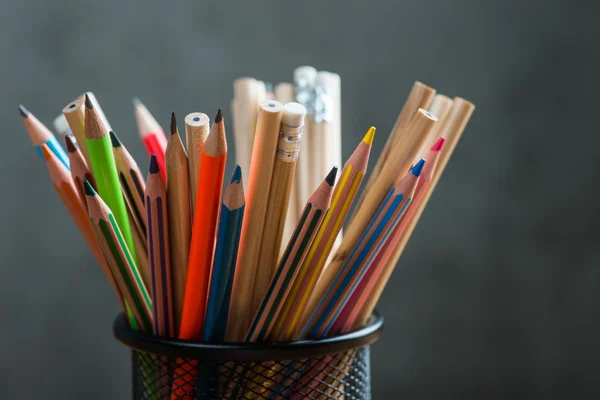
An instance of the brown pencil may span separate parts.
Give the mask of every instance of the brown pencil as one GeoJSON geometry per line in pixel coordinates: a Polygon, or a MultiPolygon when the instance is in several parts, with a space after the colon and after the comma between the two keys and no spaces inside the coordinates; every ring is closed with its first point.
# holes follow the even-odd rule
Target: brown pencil
{"type": "MultiPolygon", "coordinates": [[[[82,200],[85,198],[83,183],[87,179],[93,187],[97,188],[94,178],[89,167],[80,150],[76,146],[73,137],[67,135],[65,138],[66,146],[71,168],[71,175],[74,181],[77,190],[82,200]]],[[[87,209],[87,206],[84,201],[83,202],[87,209]]]]}
{"type": "MultiPolygon", "coordinates": [[[[188,114],[185,118],[185,123],[186,141],[189,181],[189,192],[191,199],[191,217],[193,218],[198,188],[198,181],[200,172],[202,155],[202,150],[210,131],[209,118],[206,114],[198,112],[188,114]]],[[[168,166],[167,171],[168,174],[168,166]]]]}

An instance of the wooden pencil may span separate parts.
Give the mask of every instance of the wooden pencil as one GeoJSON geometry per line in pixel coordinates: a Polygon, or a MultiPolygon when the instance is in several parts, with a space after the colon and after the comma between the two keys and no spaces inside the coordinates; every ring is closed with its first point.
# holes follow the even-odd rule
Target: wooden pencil
{"type": "Polygon", "coordinates": [[[188,114],[185,118],[186,146],[187,150],[189,181],[189,191],[191,199],[191,204],[192,220],[196,201],[198,189],[198,180],[201,166],[202,150],[207,137],[210,131],[209,118],[206,114],[198,112],[188,114]]]}
{"type": "Polygon", "coordinates": [[[283,231],[289,202],[296,163],[298,158],[306,111],[305,107],[298,103],[291,102],[284,105],[280,132],[267,206],[267,211],[263,229],[256,276],[252,308],[257,309],[262,301],[276,270],[280,253],[283,231]]]}
{"type": "Polygon", "coordinates": [[[431,114],[437,118],[437,122],[425,140],[419,152],[419,158],[426,158],[431,148],[440,138],[440,132],[443,126],[445,120],[453,104],[453,100],[443,94],[436,94],[434,97],[428,110],[430,114],[431,114]]]}
{"type": "Polygon", "coordinates": [[[56,138],[45,125],[40,122],[37,118],[22,105],[19,105],[19,111],[33,146],[35,147],[40,157],[44,159],[41,148],[41,144],[46,144],[50,150],[54,153],[65,166],[66,168],[70,168],[68,156],[56,138]]]}
{"type": "Polygon", "coordinates": [[[342,268],[340,269],[332,283],[322,295],[316,309],[307,311],[312,315],[302,330],[300,337],[307,336],[312,339],[321,338],[328,335],[334,322],[358,284],[372,263],[374,258],[387,238],[393,230],[409,204],[414,194],[419,176],[426,161],[422,158],[397,184],[392,187],[368,225],[353,251],[342,268]]]}
{"type": "Polygon", "coordinates": [[[238,254],[232,301],[229,314],[229,322],[227,326],[227,341],[242,341],[249,327],[250,319],[255,313],[250,300],[253,296],[260,246],[260,240],[264,226],[267,205],[278,141],[279,131],[283,109],[283,104],[273,100],[265,100],[260,105],[256,129],[254,148],[252,154],[246,199],[246,210],[243,222],[238,254]]]}
{"type": "Polygon", "coordinates": [[[232,111],[235,129],[234,133],[236,145],[236,163],[241,166],[242,171],[246,174],[248,173],[250,166],[259,106],[259,85],[255,78],[247,77],[243,77],[235,80],[233,84],[234,96],[232,111]]]}
{"type": "Polygon", "coordinates": [[[90,160],[85,138],[85,112],[84,101],[79,97],[65,106],[62,110],[62,112],[66,119],[76,140],[80,150],[89,166],[90,160]]]}
{"type": "Polygon", "coordinates": [[[198,194],[194,219],[184,298],[179,335],[179,339],[202,339],[210,270],[212,264],[216,229],[227,154],[227,146],[224,122],[221,109],[219,109],[204,147],[201,162],[202,166],[199,179],[198,194]]]}
{"type": "Polygon", "coordinates": [[[286,300],[272,334],[271,339],[280,341],[291,340],[299,335],[305,310],[311,297],[337,236],[356,196],[365,175],[376,129],[371,127],[344,166],[334,190],[331,206],[308,252],[307,256],[286,300]]]}
{"type": "Polygon", "coordinates": [[[175,337],[171,279],[171,270],[169,248],[169,231],[167,190],[163,180],[159,174],[159,169],[156,156],[152,154],[151,158],[145,193],[146,197],[145,203],[148,223],[148,256],[150,260],[152,276],[151,287],[153,306],[154,333],[156,336],[169,337],[175,337]]]}
{"type": "Polygon", "coordinates": [[[82,152],[76,147],[74,139],[72,136],[67,135],[65,138],[66,147],[71,167],[71,175],[75,185],[75,187],[81,198],[84,205],[86,204],[84,200],[85,198],[83,183],[87,179],[95,189],[97,187],[93,176],[86,161],[83,156],[82,152]]]}
{"type": "Polygon", "coordinates": [[[225,334],[237,258],[237,253],[245,207],[245,201],[241,169],[238,164],[228,186],[223,194],[214,260],[211,275],[204,333],[204,340],[211,342],[224,342],[225,334]]]}
{"type": "Polygon", "coordinates": [[[375,288],[373,294],[361,309],[361,314],[357,317],[355,326],[364,324],[373,311],[377,302],[394,267],[398,261],[434,190],[473,112],[475,107],[472,103],[462,98],[454,97],[451,110],[445,120],[443,127],[440,132],[441,136],[445,137],[445,141],[438,158],[436,167],[433,171],[433,177],[430,184],[424,191],[423,198],[417,206],[413,216],[404,230],[400,239],[394,251],[386,265],[386,270],[382,275],[375,288]]]}
{"type": "Polygon", "coordinates": [[[64,115],[61,112],[53,121],[53,126],[58,136],[62,137],[69,136],[73,136],[73,134],[69,125],[64,115]]]}
{"type": "Polygon", "coordinates": [[[165,152],[167,144],[167,138],[162,128],[138,97],[134,97],[132,100],[134,107],[136,120],[139,134],[149,156],[150,155],[155,154],[158,162],[162,177],[166,181],[165,152]]]}
{"type": "MultiPolygon", "coordinates": [[[[132,312],[140,328],[145,332],[153,333],[152,316],[152,305],[150,297],[136,266],[134,260],[121,232],[116,219],[108,206],[86,180],[84,184],[89,215],[92,225],[117,282],[123,296],[131,307],[132,312]]],[[[94,160],[94,150],[90,149],[90,154],[94,160]]]]}
{"type": "Polygon", "coordinates": [[[247,334],[245,340],[252,342],[262,342],[268,337],[301,266],[320,226],[329,208],[338,167],[333,167],[325,179],[309,199],[303,211],[299,222],[279,264],[276,272],[260,305],[247,334]]]}
{"type": "Polygon", "coordinates": [[[113,213],[121,233],[134,260],[134,266],[137,261],[137,257],[135,252],[132,232],[128,218],[126,205],[121,191],[121,187],[110,140],[108,132],[95,109],[88,96],[86,94],[85,103],[85,129],[86,143],[90,157],[92,171],[96,180],[98,191],[113,213]]]}
{"type": "Polygon", "coordinates": [[[94,93],[90,91],[88,91],[78,97],[82,104],[86,102],[85,101],[86,95],[96,111],[98,116],[101,120],[105,127],[108,132],[113,130],[101,106],[94,93]]]}
{"type": "MultiPolygon", "coordinates": [[[[175,113],[172,113],[170,134],[167,145],[166,153],[168,210],[171,266],[171,275],[173,290],[173,308],[176,331],[178,330],[181,319],[189,257],[191,234],[190,195],[189,182],[189,168],[193,166],[188,160],[177,126],[175,113]]],[[[188,140],[194,140],[193,136],[188,136],[188,140]]]]}
{"type": "Polygon", "coordinates": [[[278,84],[274,87],[275,100],[276,100],[283,104],[290,102],[295,102],[295,92],[294,85],[289,82],[282,82],[278,84]]]}

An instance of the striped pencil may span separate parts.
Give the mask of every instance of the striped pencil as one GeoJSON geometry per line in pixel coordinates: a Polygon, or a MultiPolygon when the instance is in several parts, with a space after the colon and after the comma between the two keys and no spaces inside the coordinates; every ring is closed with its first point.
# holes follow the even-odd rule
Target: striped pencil
{"type": "Polygon", "coordinates": [[[371,127],[344,166],[334,190],[331,206],[308,252],[307,256],[287,298],[272,334],[269,338],[273,340],[291,340],[298,335],[302,324],[302,317],[317,283],[332,247],[354,200],[365,175],[376,128],[371,127]]]}
{"type": "Polygon", "coordinates": [[[358,242],[356,247],[349,257],[331,285],[324,294],[316,308],[301,333],[300,337],[320,338],[328,334],[334,321],[337,317],[360,281],[370,266],[374,257],[397,224],[413,196],[420,175],[426,160],[421,159],[390,191],[380,206],[358,242]]]}
{"type": "Polygon", "coordinates": [[[234,275],[245,204],[241,167],[237,165],[230,182],[223,195],[215,253],[211,276],[204,332],[204,340],[211,342],[221,342],[225,341],[225,335],[234,275]]]}
{"type": "Polygon", "coordinates": [[[19,111],[33,146],[34,146],[43,160],[44,158],[42,152],[41,145],[46,144],[50,150],[54,153],[65,166],[66,168],[70,168],[68,156],[56,138],[47,127],[43,124],[31,113],[22,105],[19,105],[19,111]]]}
{"type": "Polygon", "coordinates": [[[153,332],[152,321],[152,303],[149,295],[122,234],[116,219],[108,206],[96,192],[88,181],[84,181],[84,185],[89,215],[93,228],[111,268],[120,289],[142,331],[149,333],[153,332]]]}
{"type": "Polygon", "coordinates": [[[310,197],[303,211],[299,222],[288,244],[271,283],[246,336],[246,341],[261,342],[265,340],[270,333],[285,300],[316,234],[330,205],[333,188],[338,168],[334,166],[321,184],[310,197]]]}
{"type": "Polygon", "coordinates": [[[71,175],[75,184],[75,186],[84,204],[87,207],[84,200],[85,198],[83,183],[87,179],[95,189],[97,187],[95,181],[95,180],[81,151],[76,147],[74,139],[72,136],[67,135],[65,138],[66,146],[71,168],[71,175]]]}
{"type": "Polygon", "coordinates": [[[227,154],[227,146],[224,122],[221,109],[219,109],[208,137],[203,149],[198,189],[190,249],[190,253],[179,336],[180,339],[198,339],[202,338],[206,307],[210,269],[212,265],[215,235],[227,154]]]}
{"type": "Polygon", "coordinates": [[[165,184],[159,173],[159,169],[156,157],[152,154],[145,193],[146,197],[145,201],[148,225],[148,257],[150,261],[152,277],[151,288],[153,303],[154,335],[173,338],[175,331],[174,326],[169,245],[168,209],[167,192],[165,184]]]}
{"type": "Polygon", "coordinates": [[[167,138],[163,130],[160,125],[137,96],[132,99],[134,107],[137,125],[139,134],[149,156],[155,154],[163,178],[166,182],[165,154],[167,143],[167,138]]]}

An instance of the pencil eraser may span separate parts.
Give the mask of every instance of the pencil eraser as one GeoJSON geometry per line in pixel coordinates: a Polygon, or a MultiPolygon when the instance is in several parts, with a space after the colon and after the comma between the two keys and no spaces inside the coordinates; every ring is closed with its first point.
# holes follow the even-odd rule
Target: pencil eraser
{"type": "Polygon", "coordinates": [[[306,108],[302,105],[296,102],[289,102],[284,105],[284,110],[282,118],[282,123],[287,126],[292,127],[299,127],[304,125],[304,120],[306,112],[306,108]]]}

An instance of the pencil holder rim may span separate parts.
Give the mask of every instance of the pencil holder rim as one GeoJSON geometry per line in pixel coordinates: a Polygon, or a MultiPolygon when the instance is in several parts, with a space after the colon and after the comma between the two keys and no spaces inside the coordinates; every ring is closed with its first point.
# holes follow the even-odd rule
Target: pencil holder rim
{"type": "Polygon", "coordinates": [[[383,330],[384,318],[375,311],[366,327],[346,334],[318,340],[306,340],[276,343],[233,343],[215,344],[203,342],[196,342],[157,337],[133,330],[128,325],[124,313],[120,313],[116,318],[113,324],[113,335],[120,342],[133,350],[174,358],[222,361],[282,361],[318,357],[330,354],[343,352],[372,344],[380,338],[383,330]]]}

